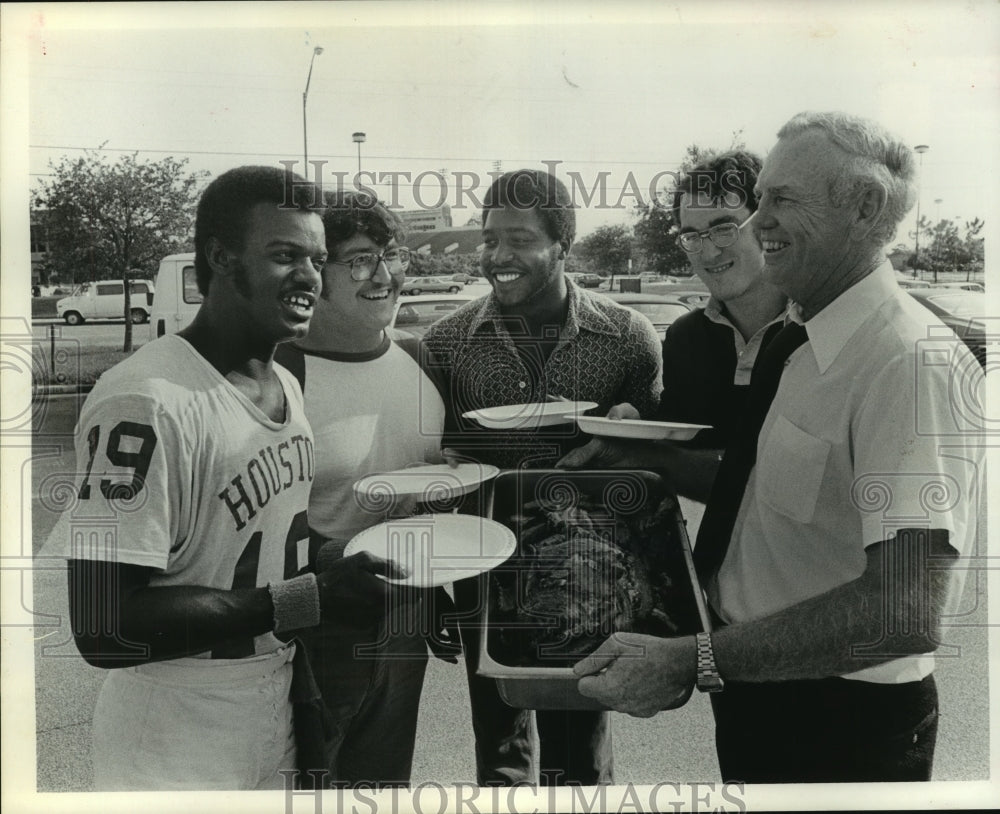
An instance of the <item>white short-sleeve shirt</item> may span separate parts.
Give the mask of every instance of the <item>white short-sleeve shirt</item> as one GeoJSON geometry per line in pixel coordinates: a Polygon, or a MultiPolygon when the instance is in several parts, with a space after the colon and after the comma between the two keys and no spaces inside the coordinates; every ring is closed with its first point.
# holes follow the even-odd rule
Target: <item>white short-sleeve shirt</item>
{"type": "Polygon", "coordinates": [[[433,384],[407,352],[397,344],[388,340],[372,353],[305,353],[305,411],[316,437],[316,472],[309,508],[310,526],[323,536],[344,542],[385,518],[386,507],[378,500],[368,500],[353,493],[353,483],[369,473],[393,471],[439,458],[444,420],[444,404],[433,384]]]}
{"type": "MultiPolygon", "coordinates": [[[[899,288],[887,262],[805,323],[809,341],[790,356],[759,437],[757,463],[749,479],[726,557],[708,592],[723,620],[732,623],[762,618],[859,577],[866,566],[865,548],[905,528],[947,529],[952,547],[968,555],[975,540],[977,511],[983,492],[983,373],[973,356],[946,326],[899,288]]],[[[918,679],[934,668],[930,655],[897,659],[844,676],[887,684],[918,679]]]]}

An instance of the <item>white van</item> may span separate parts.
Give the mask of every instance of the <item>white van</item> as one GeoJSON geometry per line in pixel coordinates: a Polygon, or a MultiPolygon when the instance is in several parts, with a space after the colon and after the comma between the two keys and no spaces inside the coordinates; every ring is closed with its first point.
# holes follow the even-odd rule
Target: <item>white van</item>
{"type": "MultiPolygon", "coordinates": [[[[124,283],[120,280],[103,280],[83,284],[70,296],[56,301],[56,313],[70,325],[78,325],[89,319],[124,319],[124,283]]],[[[130,285],[130,299],[131,319],[134,324],[143,324],[150,318],[155,288],[150,280],[131,280],[130,285]]]]}
{"type": "Polygon", "coordinates": [[[154,338],[178,332],[190,324],[202,303],[203,297],[197,287],[193,252],[166,256],[161,261],[156,279],[156,293],[152,310],[152,327],[154,338]]]}

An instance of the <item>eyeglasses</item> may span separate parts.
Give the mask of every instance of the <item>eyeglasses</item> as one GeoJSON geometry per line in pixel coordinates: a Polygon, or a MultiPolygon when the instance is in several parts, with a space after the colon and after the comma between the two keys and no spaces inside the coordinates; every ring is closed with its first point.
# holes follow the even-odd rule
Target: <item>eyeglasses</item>
{"type": "Polygon", "coordinates": [[[349,266],[351,278],[355,281],[364,281],[370,279],[375,273],[379,263],[384,262],[391,271],[397,268],[405,269],[408,265],[410,260],[410,252],[408,248],[400,247],[386,250],[378,254],[372,253],[360,254],[347,261],[328,260],[328,264],[349,266]]]}
{"type": "Polygon", "coordinates": [[[686,232],[679,234],[676,240],[677,245],[684,251],[690,254],[696,254],[702,250],[703,239],[708,238],[717,248],[725,248],[732,245],[738,240],[740,231],[754,216],[756,212],[749,215],[741,224],[725,223],[716,225],[707,230],[700,232],[686,232]]]}

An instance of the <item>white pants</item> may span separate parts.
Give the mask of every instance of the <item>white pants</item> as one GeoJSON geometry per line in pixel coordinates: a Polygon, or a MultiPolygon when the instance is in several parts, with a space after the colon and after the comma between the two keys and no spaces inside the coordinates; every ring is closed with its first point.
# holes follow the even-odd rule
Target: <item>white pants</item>
{"type": "Polygon", "coordinates": [[[294,644],[272,654],[235,660],[185,658],[110,671],[100,692],[93,719],[94,788],[99,791],[180,789],[199,790],[283,789],[285,780],[278,770],[295,768],[295,744],[290,697],[294,644]]]}

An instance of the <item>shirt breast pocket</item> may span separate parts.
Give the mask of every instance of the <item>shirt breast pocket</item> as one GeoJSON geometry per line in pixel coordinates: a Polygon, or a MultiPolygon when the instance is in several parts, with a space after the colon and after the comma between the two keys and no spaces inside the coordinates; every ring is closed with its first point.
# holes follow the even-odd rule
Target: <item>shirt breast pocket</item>
{"type": "Polygon", "coordinates": [[[770,431],[757,463],[757,489],[764,503],[776,511],[798,522],[809,522],[813,517],[831,446],[828,442],[807,433],[779,414],[770,431]]]}

